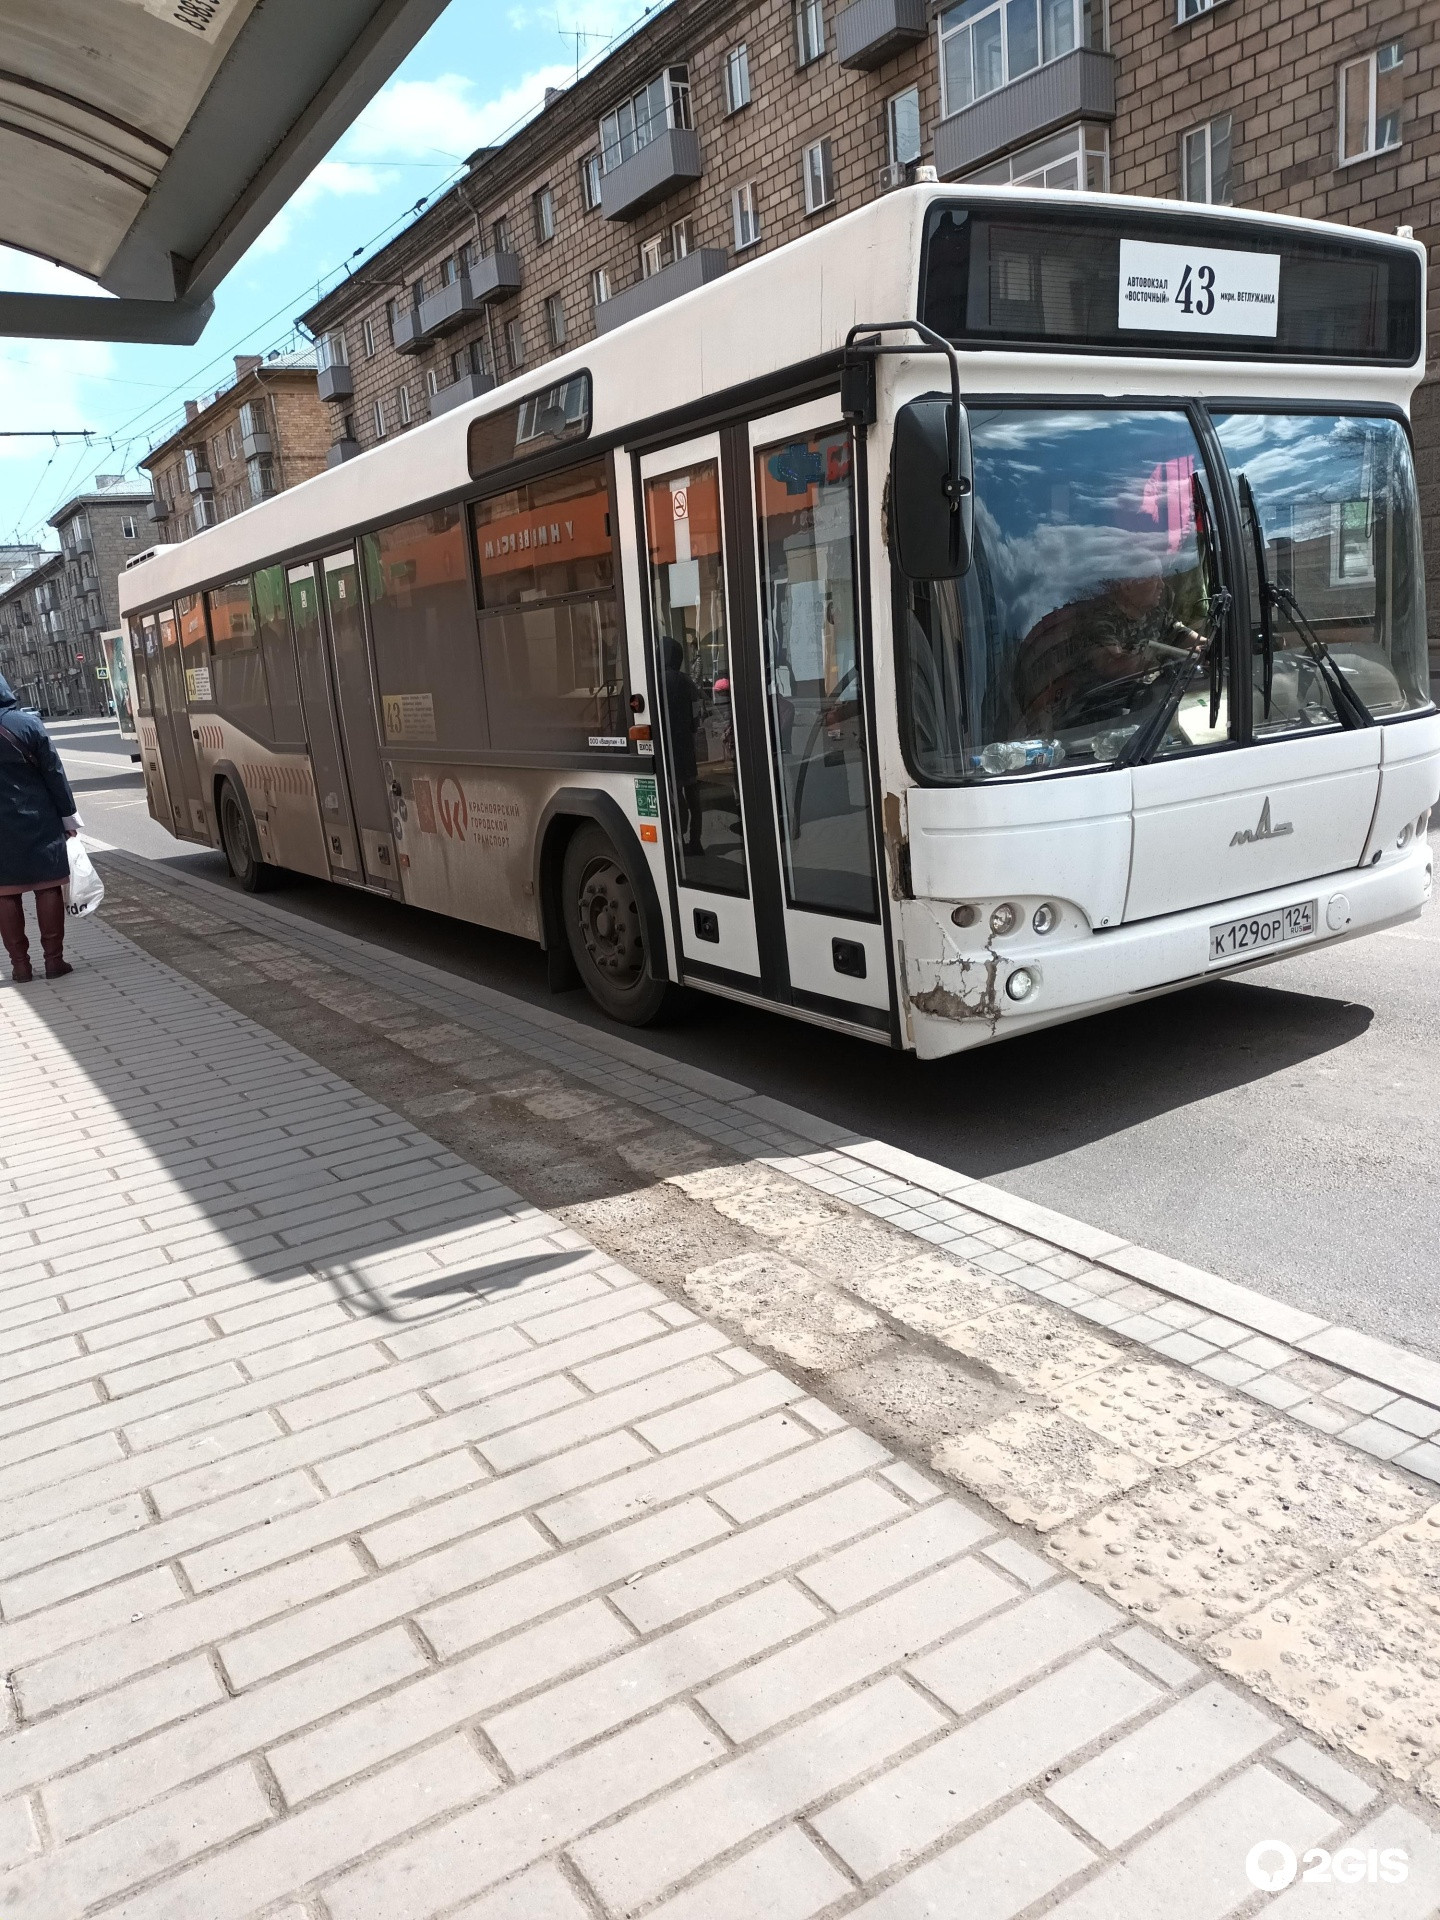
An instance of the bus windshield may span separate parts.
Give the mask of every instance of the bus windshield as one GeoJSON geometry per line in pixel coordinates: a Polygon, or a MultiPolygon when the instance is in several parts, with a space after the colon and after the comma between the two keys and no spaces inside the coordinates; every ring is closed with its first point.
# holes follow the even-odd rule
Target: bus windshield
{"type": "MultiPolygon", "coordinates": [[[[1215,518],[1202,451],[1184,412],[1122,406],[1012,406],[977,407],[970,415],[975,491],[973,564],[961,580],[903,584],[899,657],[911,752],[919,777],[947,782],[1111,765],[1162,704],[1219,614],[1209,584],[1223,578],[1218,554],[1205,552],[1215,518]]],[[[1393,419],[1231,412],[1215,421],[1232,473],[1244,463],[1262,523],[1271,582],[1291,595],[1373,715],[1382,718],[1426,705],[1423,589],[1415,483],[1405,434],[1393,419]]],[[[1277,601],[1268,664],[1261,651],[1260,587],[1254,580],[1229,583],[1240,605],[1253,607],[1255,731],[1338,721],[1312,656],[1277,601]]],[[[1196,673],[1150,757],[1204,750],[1235,737],[1229,681],[1196,673]]]]}

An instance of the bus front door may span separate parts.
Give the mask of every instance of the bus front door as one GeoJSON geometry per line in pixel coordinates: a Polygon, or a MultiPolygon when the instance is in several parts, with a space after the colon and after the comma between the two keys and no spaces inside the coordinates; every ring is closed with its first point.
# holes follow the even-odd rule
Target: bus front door
{"type": "Polygon", "coordinates": [[[331,879],[360,884],[362,876],[347,773],[338,731],[321,609],[321,591],[313,563],[288,569],[287,582],[307,736],[331,879]]]}
{"type": "Polygon", "coordinates": [[[655,717],[668,796],[676,881],[677,934],[685,976],[725,991],[776,1001],[817,1018],[889,1038],[893,1017],[888,944],[880,889],[861,632],[853,436],[830,399],[644,456],[641,468],[654,655],[655,717]]]}
{"type": "Polygon", "coordinates": [[[159,676],[152,671],[152,692],[156,678],[162,680],[166,713],[162,718],[156,706],[157,731],[175,829],[178,834],[209,841],[209,823],[202,792],[200,771],[188,708],[179,630],[173,611],[164,607],[157,615],[158,632],[159,676]]]}

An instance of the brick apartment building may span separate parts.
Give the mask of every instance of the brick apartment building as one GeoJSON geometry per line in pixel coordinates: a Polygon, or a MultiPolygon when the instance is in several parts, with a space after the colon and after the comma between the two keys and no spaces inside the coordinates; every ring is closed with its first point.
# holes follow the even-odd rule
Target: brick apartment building
{"type": "Polygon", "coordinates": [[[23,701],[50,715],[104,716],[110,704],[100,632],[119,625],[117,579],[128,559],[152,543],[148,492],[127,484],[121,475],[98,475],[92,488],[70,499],[49,519],[62,543],[58,555],[35,549],[39,562],[0,591],[0,671],[23,701]]]}
{"type": "MultiPolygon", "coordinates": [[[[966,0],[942,9],[920,0],[673,0],[503,146],[474,154],[464,177],[373,259],[301,318],[319,343],[320,393],[331,409],[332,464],[786,241],[900,183],[921,162],[945,179],[1129,192],[1322,217],[1390,232],[1407,225],[1428,245],[1440,230],[1440,7],[1374,0],[1132,0],[1084,0],[966,0]]],[[[1415,420],[1430,569],[1432,663],[1440,666],[1440,398],[1432,376],[1416,395],[1415,420]]]]}
{"type": "Polygon", "coordinates": [[[185,424],[154,446],[140,464],[152,477],[151,541],[176,543],[324,470],[332,435],[327,411],[318,399],[315,356],[310,352],[278,356],[235,355],[235,376],[206,400],[185,402],[185,424]]]}

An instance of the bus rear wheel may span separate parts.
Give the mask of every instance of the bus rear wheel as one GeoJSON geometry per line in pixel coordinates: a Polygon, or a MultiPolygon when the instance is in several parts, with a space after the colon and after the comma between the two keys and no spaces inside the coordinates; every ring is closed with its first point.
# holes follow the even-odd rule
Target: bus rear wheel
{"type": "Polygon", "coordinates": [[[264,863],[254,842],[246,812],[231,782],[221,782],[218,807],[222,846],[231,874],[243,890],[252,893],[268,890],[274,885],[275,870],[264,863]]]}
{"type": "Polygon", "coordinates": [[[649,976],[643,918],[635,888],[617,851],[600,827],[585,824],[574,833],[565,850],[562,873],[562,897],[566,932],[571,952],[586,989],[602,1010],[618,1021],[637,1026],[649,1024],[665,1013],[673,997],[670,984],[649,976]]]}

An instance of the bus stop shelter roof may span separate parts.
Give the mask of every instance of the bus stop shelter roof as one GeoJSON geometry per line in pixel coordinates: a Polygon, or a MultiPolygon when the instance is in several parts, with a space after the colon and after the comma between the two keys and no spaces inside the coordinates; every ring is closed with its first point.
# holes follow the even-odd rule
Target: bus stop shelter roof
{"type": "Polygon", "coordinates": [[[441,12],[446,0],[0,0],[0,242],[88,275],[102,291],[93,297],[0,292],[0,335],[185,342],[198,338],[210,313],[214,289],[441,12]]]}

